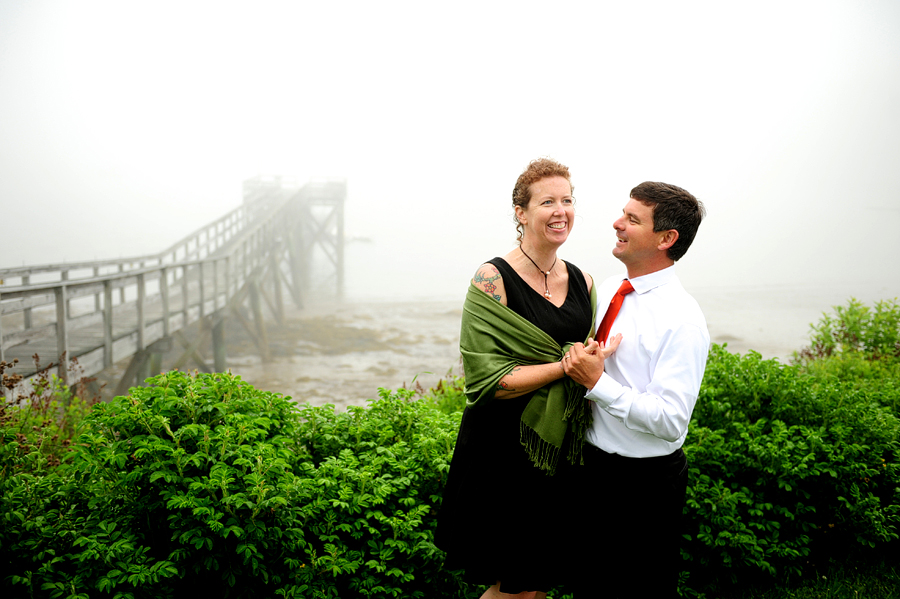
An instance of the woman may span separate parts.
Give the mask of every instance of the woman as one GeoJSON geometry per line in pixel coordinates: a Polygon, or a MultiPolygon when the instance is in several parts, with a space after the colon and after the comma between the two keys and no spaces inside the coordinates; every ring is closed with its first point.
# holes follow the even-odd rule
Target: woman
{"type": "MultiPolygon", "coordinates": [[[[446,569],[463,569],[466,582],[491,585],[481,598],[512,597],[541,599],[565,577],[575,514],[582,513],[585,503],[565,492],[573,464],[578,464],[590,413],[583,389],[566,377],[560,361],[571,343],[584,342],[589,351],[599,351],[592,339],[595,300],[592,279],[573,265],[557,259],[557,249],[566,241],[574,223],[574,201],[568,168],[554,161],[541,159],[532,161],[518,179],[512,195],[519,246],[501,258],[494,258],[477,269],[468,291],[463,315],[460,345],[466,378],[467,407],[464,413],[439,516],[436,544],[447,552],[446,569]]],[[[617,344],[615,338],[603,352],[611,354],[617,344]]]]}

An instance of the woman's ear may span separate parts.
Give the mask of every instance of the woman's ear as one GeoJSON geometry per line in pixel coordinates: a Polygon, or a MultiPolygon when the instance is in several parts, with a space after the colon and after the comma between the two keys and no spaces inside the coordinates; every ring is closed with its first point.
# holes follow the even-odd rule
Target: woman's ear
{"type": "Polygon", "coordinates": [[[527,224],[527,220],[525,216],[525,212],[520,205],[515,205],[515,217],[518,223],[522,224],[523,226],[527,224]]]}

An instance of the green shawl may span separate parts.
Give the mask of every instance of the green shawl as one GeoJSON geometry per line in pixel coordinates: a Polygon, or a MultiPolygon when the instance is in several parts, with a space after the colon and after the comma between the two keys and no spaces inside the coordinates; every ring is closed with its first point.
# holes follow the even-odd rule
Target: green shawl
{"type": "MultiPolygon", "coordinates": [[[[470,283],[463,309],[460,343],[464,369],[467,406],[474,409],[493,401],[501,379],[512,371],[516,366],[542,364],[560,361],[572,344],[561,347],[549,336],[526,319],[470,283]]],[[[520,440],[533,464],[550,474],[554,474],[567,429],[573,435],[568,458],[571,464],[580,464],[585,434],[591,420],[590,404],[585,398],[585,389],[567,376],[536,390],[523,412],[520,424],[520,440]]],[[[596,305],[596,286],[591,287],[591,310],[594,314],[596,305]]],[[[591,326],[585,333],[585,344],[591,336],[594,328],[593,316],[591,326]]]]}

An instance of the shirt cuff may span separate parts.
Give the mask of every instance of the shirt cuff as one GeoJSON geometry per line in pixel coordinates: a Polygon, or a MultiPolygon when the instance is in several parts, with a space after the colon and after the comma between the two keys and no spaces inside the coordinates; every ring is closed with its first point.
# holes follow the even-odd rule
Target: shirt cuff
{"type": "Polygon", "coordinates": [[[587,392],[585,397],[589,400],[597,403],[604,408],[607,407],[621,395],[624,387],[610,376],[604,372],[598,380],[594,387],[587,392]]]}

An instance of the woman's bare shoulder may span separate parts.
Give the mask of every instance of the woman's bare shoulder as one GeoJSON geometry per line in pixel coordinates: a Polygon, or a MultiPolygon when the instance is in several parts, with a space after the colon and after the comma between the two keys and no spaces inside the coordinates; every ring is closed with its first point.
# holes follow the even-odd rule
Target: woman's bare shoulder
{"type": "Polygon", "coordinates": [[[505,289],[501,275],[497,267],[489,263],[485,263],[478,268],[472,280],[472,284],[504,305],[506,305],[505,289]]]}

